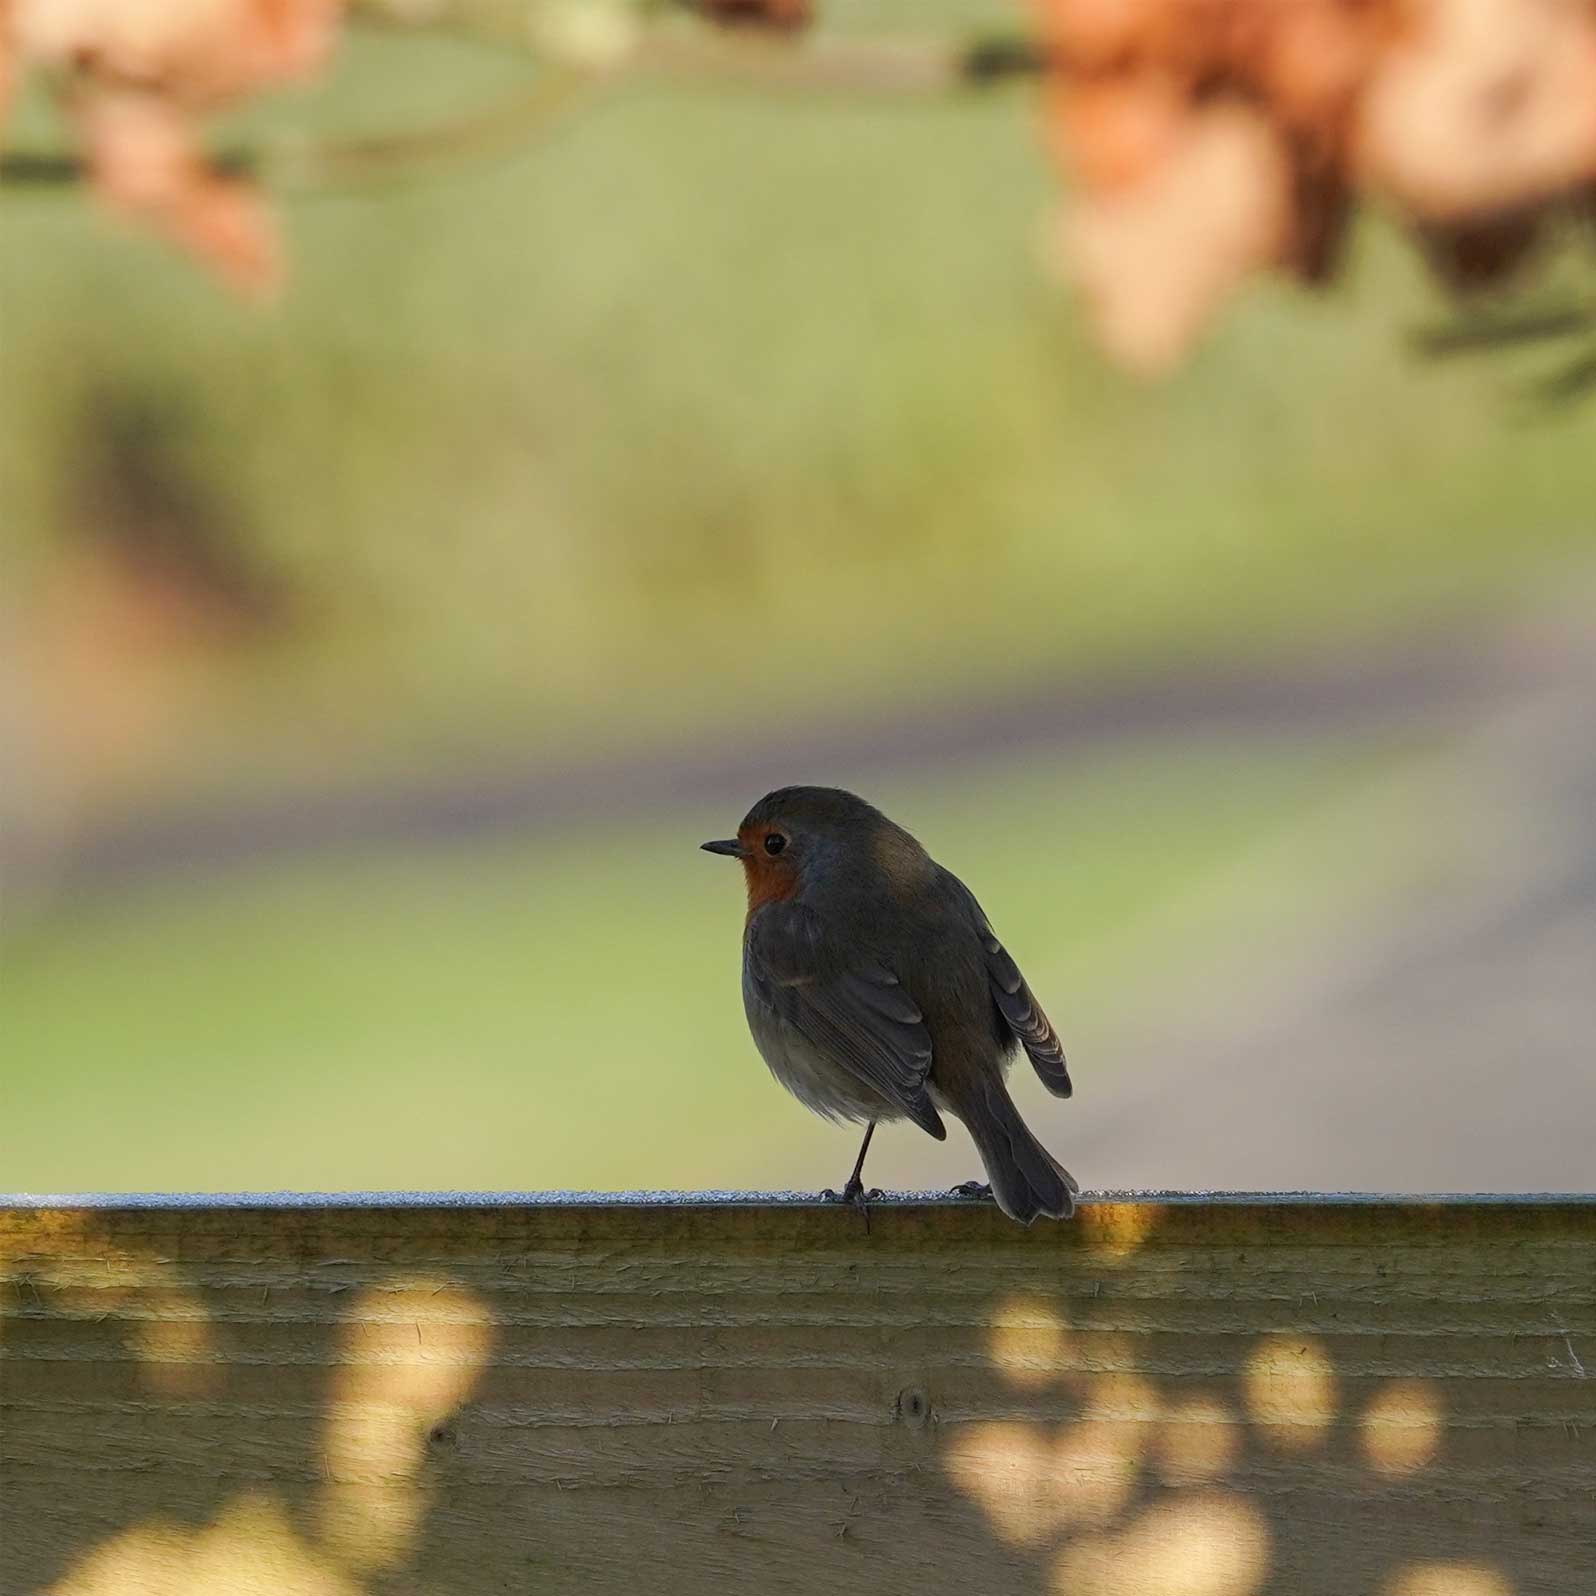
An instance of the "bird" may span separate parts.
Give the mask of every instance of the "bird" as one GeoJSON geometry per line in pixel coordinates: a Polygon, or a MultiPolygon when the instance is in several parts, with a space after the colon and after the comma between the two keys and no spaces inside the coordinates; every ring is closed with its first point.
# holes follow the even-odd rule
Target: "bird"
{"type": "MultiPolygon", "coordinates": [[[[770,792],[750,809],[733,838],[704,842],[703,850],[741,861],[748,895],[741,964],[744,1006],[752,1038],[776,1080],[823,1118],[866,1124],[864,1141],[841,1198],[852,1203],[864,1199],[863,1166],[877,1123],[908,1119],[938,1141],[946,1139],[945,1113],[966,1125],[984,1166],[992,1195],[1004,1213],[1027,1226],[1040,1216],[1067,1218],[1074,1212],[1078,1184],[1027,1128],[1006,1087],[1005,1070],[1022,1048],[1047,1090],[1064,1099],[1073,1091],[1064,1051],[1048,1019],[969,888],[934,860],[910,833],[851,791],[821,786],[788,786],[770,792]]],[[[957,1191],[985,1195],[973,1182],[957,1191]]]]}

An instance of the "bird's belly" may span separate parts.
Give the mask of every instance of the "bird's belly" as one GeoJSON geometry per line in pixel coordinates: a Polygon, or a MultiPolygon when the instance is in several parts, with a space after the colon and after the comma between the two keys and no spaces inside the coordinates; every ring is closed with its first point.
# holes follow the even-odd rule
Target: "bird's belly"
{"type": "Polygon", "coordinates": [[[744,999],[750,1031],[758,1049],[776,1079],[808,1108],[827,1118],[861,1122],[869,1120],[899,1118],[903,1112],[857,1078],[850,1070],[827,1057],[777,1014],[745,982],[744,999]]]}

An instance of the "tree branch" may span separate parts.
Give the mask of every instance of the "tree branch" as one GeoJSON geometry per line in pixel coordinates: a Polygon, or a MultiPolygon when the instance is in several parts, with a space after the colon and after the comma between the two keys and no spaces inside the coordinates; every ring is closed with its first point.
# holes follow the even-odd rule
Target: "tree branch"
{"type": "MultiPolygon", "coordinates": [[[[1014,35],[996,34],[965,40],[776,39],[738,32],[659,25],[644,28],[607,61],[585,64],[552,62],[528,25],[528,7],[510,0],[358,0],[352,16],[363,25],[413,31],[464,33],[476,41],[508,45],[539,63],[537,82],[487,112],[413,131],[386,135],[313,141],[286,134],[255,145],[223,148],[213,158],[218,171],[255,176],[275,187],[292,191],[328,190],[405,176],[410,170],[505,152],[546,130],[597,86],[623,79],[750,89],[796,95],[841,95],[891,100],[927,98],[1036,73],[1043,63],[1032,44],[1014,35]]],[[[26,150],[0,154],[0,186],[55,187],[82,181],[86,164],[67,152],[26,150]]]]}

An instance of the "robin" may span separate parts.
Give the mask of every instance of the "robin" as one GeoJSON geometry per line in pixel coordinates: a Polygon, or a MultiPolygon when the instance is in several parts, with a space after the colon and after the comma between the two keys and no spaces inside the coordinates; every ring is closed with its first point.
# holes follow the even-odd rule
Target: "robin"
{"type": "Polygon", "coordinates": [[[1005,1087],[1005,1071],[1017,1046],[1023,1047],[1048,1091],[1067,1098],[1072,1089],[1060,1040],[972,894],[955,876],[934,862],[915,838],[863,799],[840,789],[796,785],[769,793],[750,810],[734,839],[705,842],[704,850],[741,860],[749,898],[743,945],[743,996],[753,1040],[776,1078],[817,1114],[866,1124],[863,1144],[842,1198],[861,1199],[863,1162],[877,1121],[908,1118],[940,1142],[947,1137],[941,1112],[953,1114],[969,1128],[999,1207],[1018,1222],[1071,1216],[1078,1185],[1027,1129],[1005,1087]]]}

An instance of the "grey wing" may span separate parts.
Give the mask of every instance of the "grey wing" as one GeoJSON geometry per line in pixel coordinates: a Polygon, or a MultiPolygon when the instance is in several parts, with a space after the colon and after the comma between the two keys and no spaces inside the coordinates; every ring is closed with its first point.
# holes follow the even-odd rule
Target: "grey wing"
{"type": "Polygon", "coordinates": [[[1061,1042],[1011,956],[994,933],[977,900],[957,878],[944,871],[947,880],[956,888],[973,920],[986,956],[986,968],[993,999],[1004,1024],[1024,1048],[1044,1086],[1053,1094],[1067,1099],[1072,1094],[1072,1086],[1061,1042]]]}
{"type": "Polygon", "coordinates": [[[774,902],[760,909],[749,923],[745,937],[745,971],[761,1000],[813,1047],[889,1101],[934,1138],[944,1140],[947,1132],[926,1088],[933,1048],[923,1015],[890,969],[869,960],[846,957],[827,936],[819,918],[805,906],[774,902]]]}

